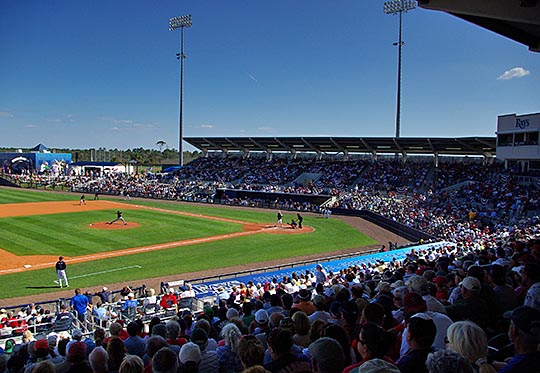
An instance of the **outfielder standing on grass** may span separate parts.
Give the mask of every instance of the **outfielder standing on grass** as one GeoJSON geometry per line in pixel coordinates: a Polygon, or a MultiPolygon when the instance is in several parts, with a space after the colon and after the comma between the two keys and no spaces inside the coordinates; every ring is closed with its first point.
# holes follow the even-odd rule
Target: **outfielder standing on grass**
{"type": "Polygon", "coordinates": [[[119,210],[118,209],[116,213],[117,217],[116,219],[112,221],[107,223],[108,225],[112,224],[117,221],[120,220],[125,224],[123,225],[127,225],[126,221],[125,220],[122,216],[123,212],[119,210]]]}
{"type": "Polygon", "coordinates": [[[64,260],[63,261],[64,257],[63,256],[59,256],[59,260],[57,261],[55,266],[57,274],[58,282],[61,289],[62,287],[62,280],[64,280],[66,287],[69,287],[68,278],[67,280],[66,270],[67,266],[64,260]]]}

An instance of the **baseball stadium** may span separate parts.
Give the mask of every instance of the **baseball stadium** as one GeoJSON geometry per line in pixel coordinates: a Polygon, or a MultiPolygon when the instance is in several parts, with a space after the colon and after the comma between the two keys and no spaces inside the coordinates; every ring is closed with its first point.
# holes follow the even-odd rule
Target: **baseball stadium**
{"type": "MultiPolygon", "coordinates": [[[[539,372],[540,361],[540,112],[501,114],[496,117],[495,136],[426,136],[404,137],[400,135],[402,16],[417,7],[483,28],[528,48],[531,53],[540,51],[540,6],[537,1],[452,3],[438,0],[422,1],[392,0],[384,3],[384,14],[399,15],[396,136],[336,136],[330,128],[325,136],[183,136],[184,32],[193,26],[191,14],[170,18],[169,31],[180,31],[180,97],[178,153],[159,140],[155,158],[143,159],[144,149],[51,149],[40,143],[32,148],[10,147],[0,154],[0,372],[251,372],[312,372],[329,373],[384,372],[539,372]],[[179,159],[164,159],[173,152],[179,159]]],[[[129,128],[155,131],[156,124],[102,116],[96,120],[111,123],[116,135],[129,128]]],[[[497,80],[519,79],[532,73],[522,67],[505,71],[497,80]]],[[[47,119],[51,126],[75,123],[71,113],[61,120],[47,119]]],[[[0,118],[19,120],[7,110],[0,112],[0,118]]],[[[250,82],[260,85],[256,75],[246,72],[250,82]]],[[[37,129],[30,119],[24,128],[37,129]]]]}

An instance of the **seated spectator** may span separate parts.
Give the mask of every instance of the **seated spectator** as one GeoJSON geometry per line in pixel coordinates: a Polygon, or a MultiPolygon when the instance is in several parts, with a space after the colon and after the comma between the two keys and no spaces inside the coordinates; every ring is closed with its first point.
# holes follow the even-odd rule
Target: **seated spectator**
{"type": "Polygon", "coordinates": [[[429,354],[426,364],[429,373],[472,373],[474,372],[472,367],[468,360],[457,352],[449,350],[440,350],[433,353],[429,354]]]}
{"type": "Polygon", "coordinates": [[[162,308],[169,309],[173,309],[177,312],[177,306],[178,302],[177,298],[174,293],[174,288],[169,288],[168,293],[162,296],[161,300],[160,301],[160,305],[162,308]]]}
{"type": "Polygon", "coordinates": [[[146,354],[143,361],[145,362],[145,373],[152,373],[153,371],[152,364],[152,360],[154,356],[159,350],[168,346],[166,340],[162,336],[155,335],[148,338],[146,342],[146,354]]]}
{"type": "Polygon", "coordinates": [[[180,363],[179,371],[189,373],[193,372],[194,373],[200,372],[199,368],[199,364],[201,360],[201,353],[200,349],[198,345],[192,342],[189,342],[184,344],[181,348],[179,355],[179,359],[180,363]]]}
{"type": "Polygon", "coordinates": [[[481,283],[476,277],[468,276],[460,283],[461,293],[464,299],[446,307],[448,315],[453,321],[470,320],[478,324],[481,328],[485,329],[493,325],[493,317],[495,310],[490,310],[488,304],[484,299],[480,297],[481,287],[481,283]]]}
{"type": "Polygon", "coordinates": [[[201,353],[200,360],[198,367],[200,373],[209,372],[207,373],[215,372],[219,371],[219,363],[217,354],[215,350],[207,350],[208,342],[208,336],[205,330],[201,328],[195,328],[191,335],[191,341],[199,346],[200,352],[201,353]]]}
{"type": "Polygon", "coordinates": [[[517,296],[513,288],[507,284],[506,277],[506,272],[505,268],[499,265],[492,265],[488,272],[488,281],[493,288],[494,292],[496,296],[497,312],[498,315],[503,315],[507,311],[512,310],[518,306],[518,301],[517,296]]]}
{"type": "Polygon", "coordinates": [[[127,297],[127,299],[122,306],[122,312],[126,317],[130,318],[134,318],[137,313],[138,302],[135,298],[133,293],[129,293],[127,297]]]}
{"type": "Polygon", "coordinates": [[[123,359],[126,355],[126,350],[125,346],[123,342],[119,337],[113,337],[107,342],[108,366],[110,371],[118,371],[123,359]]]}
{"type": "Polygon", "coordinates": [[[272,361],[264,365],[265,368],[271,372],[294,371],[310,371],[311,367],[310,361],[303,355],[295,355],[293,352],[293,345],[292,334],[289,330],[281,328],[275,328],[267,335],[267,342],[272,361]]]}
{"type": "Polygon", "coordinates": [[[119,369],[119,373],[143,373],[144,369],[143,361],[142,360],[139,356],[133,355],[126,355],[121,364],[119,369]]]}
{"type": "Polygon", "coordinates": [[[224,342],[224,346],[218,347],[216,351],[218,356],[220,371],[230,372],[231,371],[242,371],[242,364],[238,355],[238,348],[241,332],[235,324],[229,323],[223,327],[221,332],[224,342]]]}
{"type": "Polygon", "coordinates": [[[344,354],[344,366],[349,366],[356,362],[356,355],[351,343],[349,336],[343,327],[336,324],[328,324],[321,329],[320,337],[328,337],[333,339],[339,343],[341,347],[344,354]]]}
{"type": "Polygon", "coordinates": [[[292,308],[290,309],[295,310],[299,310],[305,312],[308,316],[312,314],[317,310],[316,308],[311,301],[311,297],[312,295],[311,291],[310,291],[306,289],[301,289],[298,294],[298,303],[293,304],[292,308]]]}
{"type": "Polygon", "coordinates": [[[190,283],[186,283],[185,285],[185,289],[181,294],[180,292],[179,298],[193,298],[195,297],[195,293],[193,289],[192,290],[192,286],[190,283]]]}
{"type": "Polygon", "coordinates": [[[238,355],[242,364],[245,369],[256,366],[262,366],[264,358],[265,352],[264,348],[262,344],[255,336],[251,335],[247,335],[242,337],[239,343],[238,348],[238,355]]]}
{"type": "Polygon", "coordinates": [[[538,264],[529,262],[525,264],[522,273],[522,284],[528,288],[527,292],[525,296],[525,300],[523,305],[528,306],[540,311],[540,265],[538,264]]]}
{"type": "Polygon", "coordinates": [[[515,356],[510,360],[506,366],[499,370],[500,373],[527,373],[538,372],[540,365],[540,354],[538,347],[540,340],[540,311],[528,306],[522,306],[517,308],[512,312],[510,325],[508,334],[515,349],[515,356]]]}
{"type": "Polygon", "coordinates": [[[138,336],[139,328],[136,322],[130,322],[127,327],[127,331],[129,336],[124,342],[126,349],[127,353],[131,355],[135,355],[141,358],[144,356],[146,349],[146,345],[143,339],[138,336]]]}
{"type": "Polygon", "coordinates": [[[406,354],[400,357],[396,364],[402,373],[427,373],[427,369],[425,364],[429,354],[434,351],[432,347],[437,331],[436,326],[433,320],[427,317],[423,317],[418,314],[409,319],[407,325],[407,332],[403,335],[410,350],[406,354]]]}
{"type": "Polygon", "coordinates": [[[94,307],[92,309],[92,314],[94,317],[96,322],[100,325],[102,325],[111,318],[110,312],[106,310],[106,308],[102,306],[102,303],[98,301],[94,307]]]}
{"type": "Polygon", "coordinates": [[[89,364],[93,372],[94,373],[108,373],[108,364],[107,366],[108,356],[106,351],[103,347],[99,346],[92,351],[89,356],[89,364]]]}
{"type": "Polygon", "coordinates": [[[166,334],[167,342],[169,346],[175,353],[179,353],[181,346],[187,342],[187,339],[183,337],[180,337],[180,333],[181,329],[180,324],[175,320],[168,320],[165,325],[166,329],[166,334]]]}
{"type": "Polygon", "coordinates": [[[157,298],[155,294],[155,290],[152,288],[147,288],[145,291],[146,296],[143,300],[143,311],[155,311],[156,309],[157,302],[157,298]]]}
{"type": "Polygon", "coordinates": [[[164,347],[156,352],[152,359],[152,365],[153,373],[176,373],[178,369],[178,354],[175,354],[169,347],[164,347]]]}
{"type": "Polygon", "coordinates": [[[78,342],[71,345],[66,359],[70,366],[66,372],[73,373],[88,373],[93,372],[89,365],[86,359],[86,344],[83,342],[78,342]]]}
{"type": "Polygon", "coordinates": [[[468,321],[461,321],[451,324],[447,331],[448,340],[448,344],[447,348],[457,352],[468,359],[474,370],[480,373],[495,373],[496,371],[487,360],[488,348],[488,343],[486,334],[479,326],[472,322],[468,321]]]}
{"type": "Polygon", "coordinates": [[[359,367],[364,363],[372,359],[382,359],[392,364],[395,364],[393,360],[386,356],[387,353],[395,343],[395,337],[390,333],[385,330],[379,325],[372,323],[369,323],[362,325],[358,337],[357,350],[362,360],[355,364],[349,366],[344,369],[342,373],[347,373],[351,372],[355,373],[360,372],[359,367]]]}
{"type": "Polygon", "coordinates": [[[304,312],[298,311],[293,314],[292,319],[294,324],[293,331],[293,342],[297,345],[303,347],[308,347],[311,342],[309,335],[309,331],[311,324],[308,317],[304,312]]]}
{"type": "Polygon", "coordinates": [[[429,289],[428,282],[424,276],[413,275],[408,278],[406,284],[411,290],[420,294],[426,302],[428,310],[441,313],[446,314],[447,312],[443,304],[429,293],[429,289]]]}
{"type": "Polygon", "coordinates": [[[405,296],[404,303],[405,306],[404,311],[405,322],[401,325],[406,327],[403,331],[401,346],[400,351],[400,356],[404,356],[408,352],[409,348],[405,336],[407,331],[406,326],[406,322],[412,317],[416,315],[426,318],[429,318],[433,320],[436,326],[436,335],[433,344],[434,349],[445,349],[446,345],[445,341],[446,339],[448,327],[452,324],[452,320],[446,315],[436,312],[427,311],[427,305],[421,296],[414,292],[410,292],[405,296]]]}
{"type": "Polygon", "coordinates": [[[334,339],[327,337],[323,337],[313,342],[309,347],[309,351],[311,359],[312,372],[321,373],[326,373],[341,372],[345,366],[345,354],[340,344],[334,339]]]}

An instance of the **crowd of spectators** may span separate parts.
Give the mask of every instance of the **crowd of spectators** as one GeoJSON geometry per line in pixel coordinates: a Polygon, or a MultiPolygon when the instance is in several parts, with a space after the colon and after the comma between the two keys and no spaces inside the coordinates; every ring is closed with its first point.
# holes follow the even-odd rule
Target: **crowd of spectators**
{"type": "MultiPolygon", "coordinates": [[[[215,302],[206,304],[203,311],[195,313],[175,308],[180,299],[195,295],[189,283],[182,289],[171,289],[158,296],[149,288],[137,299],[132,292],[122,297],[124,305],[132,304],[138,310],[131,319],[112,318],[107,331],[98,326],[89,331],[77,329],[34,336],[27,329],[19,343],[9,339],[0,355],[0,368],[12,372],[266,372],[486,372],[538,372],[540,364],[540,241],[529,234],[516,231],[497,241],[495,247],[475,248],[459,244],[433,246],[426,249],[412,249],[402,261],[363,263],[327,273],[321,264],[314,270],[273,279],[263,284],[246,283],[221,292],[215,302]],[[142,310],[150,303],[174,309],[173,316],[166,319],[155,314],[146,323],[142,310]]],[[[63,306],[51,320],[54,325],[68,313],[76,320],[74,299],[84,294],[77,289],[70,308],[63,306]]],[[[101,300],[108,295],[107,288],[88,296],[101,300]]],[[[32,306],[27,312],[37,319],[42,313],[32,306]]],[[[2,310],[2,319],[11,317],[2,310]]]]}
{"type": "MultiPolygon", "coordinates": [[[[126,175],[120,174],[72,176],[64,180],[72,189],[155,198],[181,199],[197,190],[211,191],[219,187],[298,193],[327,193],[339,197],[333,208],[369,210],[453,243],[447,246],[409,252],[404,261],[378,262],[347,267],[336,273],[327,273],[320,264],[313,273],[296,273],[261,284],[246,283],[227,291],[223,288],[214,304],[207,304],[202,313],[177,309],[178,299],[193,296],[170,289],[158,296],[149,292],[143,298],[127,293],[120,312],[134,308],[127,318],[108,314],[108,331],[95,326],[90,334],[75,329],[66,334],[51,333],[34,338],[25,325],[45,321],[53,325],[70,311],[64,307],[56,316],[34,306],[21,311],[18,315],[1,311],[1,324],[19,328],[22,341],[9,340],[0,356],[0,370],[38,372],[106,371],[133,372],[376,372],[540,372],[540,219],[531,214],[538,210],[539,193],[536,186],[518,186],[511,172],[495,165],[448,163],[442,172],[425,163],[399,163],[395,160],[322,163],[279,159],[271,163],[261,159],[201,158],[172,175],[126,175]],[[148,304],[156,308],[173,309],[175,315],[167,321],[157,316],[144,323],[148,304]],[[306,186],[296,186],[291,182],[304,173],[318,173],[322,176],[306,186]]],[[[89,308],[93,317],[103,314],[101,302],[89,308]]],[[[299,204],[291,208],[302,209],[305,205],[299,204]]]]}

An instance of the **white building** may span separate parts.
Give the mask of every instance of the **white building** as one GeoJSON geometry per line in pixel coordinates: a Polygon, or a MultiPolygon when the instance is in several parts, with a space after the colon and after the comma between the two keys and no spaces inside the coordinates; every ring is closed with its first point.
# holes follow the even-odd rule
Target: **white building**
{"type": "Polygon", "coordinates": [[[498,117],[497,130],[497,150],[496,148],[497,159],[501,160],[505,162],[505,167],[510,168],[518,166],[522,171],[535,170],[540,170],[540,146],[539,142],[540,126],[540,113],[520,115],[513,114],[503,115],[498,117]]]}

